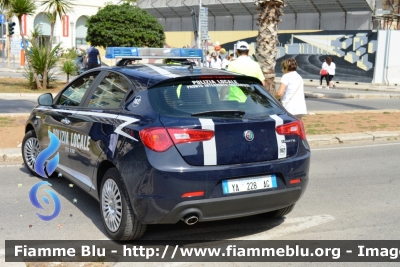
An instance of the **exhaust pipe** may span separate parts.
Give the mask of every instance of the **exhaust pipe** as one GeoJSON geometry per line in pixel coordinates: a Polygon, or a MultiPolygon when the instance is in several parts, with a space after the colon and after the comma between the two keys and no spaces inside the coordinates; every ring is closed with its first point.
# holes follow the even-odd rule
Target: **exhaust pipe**
{"type": "Polygon", "coordinates": [[[185,216],[182,220],[188,225],[193,225],[197,223],[199,219],[197,215],[193,214],[185,216]]]}

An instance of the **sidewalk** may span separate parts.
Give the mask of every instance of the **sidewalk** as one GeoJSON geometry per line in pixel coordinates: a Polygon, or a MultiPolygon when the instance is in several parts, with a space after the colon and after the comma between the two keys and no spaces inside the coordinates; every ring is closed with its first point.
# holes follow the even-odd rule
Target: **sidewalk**
{"type": "MultiPolygon", "coordinates": [[[[369,83],[341,82],[335,83],[336,88],[332,89],[318,89],[319,84],[319,80],[304,80],[305,98],[349,98],[372,99],[400,99],[400,85],[381,85],[369,83]]],[[[277,86],[280,84],[280,78],[275,78],[277,86]]]]}
{"type": "MultiPolygon", "coordinates": [[[[400,99],[400,86],[395,86],[377,85],[365,83],[360,83],[342,82],[336,83],[336,89],[316,89],[319,85],[319,81],[304,80],[305,86],[305,92],[306,98],[352,98],[387,99],[391,98],[400,99]]],[[[322,145],[338,144],[347,143],[377,141],[400,140],[400,132],[380,131],[382,132],[366,132],[328,135],[308,135],[307,139],[311,147],[322,145]]],[[[7,149],[0,149],[0,161],[20,161],[22,160],[20,148],[11,148],[7,149]]],[[[21,98],[26,99],[36,99],[40,94],[35,93],[5,94],[0,94],[0,98],[7,99],[17,99],[21,98]]],[[[276,83],[279,87],[280,78],[276,78],[276,83]]],[[[328,111],[322,113],[336,113],[333,111],[328,111]]],[[[21,116],[30,114],[16,114],[21,116]]],[[[6,114],[11,116],[15,114],[6,114]]]]}
{"type": "MultiPolygon", "coordinates": [[[[371,99],[400,99],[400,85],[380,85],[369,83],[340,82],[335,84],[337,88],[333,89],[318,89],[319,81],[315,80],[304,80],[305,89],[305,98],[328,98],[339,99],[348,98],[371,99]]],[[[36,100],[42,93],[33,93],[0,93],[0,98],[5,99],[32,99],[36,100]]],[[[280,78],[276,78],[276,84],[278,89],[280,82],[280,78]]],[[[0,71],[8,71],[10,69],[0,68],[0,71]]],[[[15,72],[19,72],[23,70],[15,70],[15,72]]]]}
{"type": "MultiPolygon", "coordinates": [[[[373,89],[362,89],[362,87],[357,87],[357,85],[352,85],[348,86],[340,85],[340,87],[337,85],[335,89],[317,89],[317,86],[306,84],[304,89],[306,98],[319,98],[342,99],[346,98],[371,99],[400,99],[400,88],[391,89],[392,87],[380,86],[370,87],[373,89]]],[[[0,99],[23,99],[36,100],[42,93],[0,93],[0,99]]],[[[54,98],[57,94],[52,94],[54,98]]],[[[363,84],[364,87],[369,84],[363,84]]]]}

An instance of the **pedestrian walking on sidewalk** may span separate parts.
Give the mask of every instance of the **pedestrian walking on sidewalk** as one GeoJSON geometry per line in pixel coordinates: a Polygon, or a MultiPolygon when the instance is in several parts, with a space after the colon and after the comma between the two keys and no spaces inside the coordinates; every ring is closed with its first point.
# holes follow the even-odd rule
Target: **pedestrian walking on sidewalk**
{"type": "Polygon", "coordinates": [[[205,61],[206,65],[205,66],[209,68],[210,66],[211,58],[210,53],[207,49],[206,54],[206,63],[205,61]]]}
{"type": "Polygon", "coordinates": [[[91,46],[87,51],[85,59],[86,61],[86,65],[88,70],[101,66],[101,59],[100,54],[98,49],[93,46],[91,46]]]}
{"type": "Polygon", "coordinates": [[[331,87],[330,81],[333,79],[333,78],[335,74],[335,70],[336,66],[332,61],[332,58],[327,56],[326,58],[325,56],[325,61],[322,65],[322,67],[320,71],[320,86],[316,88],[321,89],[322,89],[322,80],[325,78],[327,86],[326,85],[326,89],[333,87],[333,82],[331,87]]]}
{"type": "Polygon", "coordinates": [[[212,52],[211,57],[210,64],[210,68],[219,69],[223,68],[222,67],[222,63],[221,60],[217,54],[215,53],[217,52],[212,52]]]}
{"type": "Polygon", "coordinates": [[[329,88],[335,88],[336,86],[334,84],[333,79],[335,75],[336,65],[334,62],[333,58],[331,58],[331,64],[328,69],[329,77],[329,88]]]}
{"type": "Polygon", "coordinates": [[[230,57],[228,54],[222,61],[222,68],[223,70],[227,70],[227,68],[230,62],[230,57]]]}
{"type": "Polygon", "coordinates": [[[282,77],[280,86],[276,94],[276,98],[281,100],[282,104],[286,109],[290,113],[299,119],[301,119],[303,115],[307,115],[307,111],[304,93],[304,83],[302,78],[296,71],[297,67],[297,63],[295,59],[290,58],[281,62],[282,70],[284,75],[282,77]]]}
{"type": "Polygon", "coordinates": [[[321,89],[323,88],[322,83],[323,79],[327,80],[326,81],[326,89],[330,88],[329,87],[329,77],[328,66],[329,66],[327,62],[328,58],[329,57],[325,57],[324,62],[320,71],[320,86],[316,88],[321,89]]]}

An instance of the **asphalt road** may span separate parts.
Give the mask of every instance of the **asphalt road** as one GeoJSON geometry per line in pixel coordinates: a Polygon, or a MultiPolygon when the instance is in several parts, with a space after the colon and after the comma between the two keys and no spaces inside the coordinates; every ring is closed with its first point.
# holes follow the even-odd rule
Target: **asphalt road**
{"type": "Polygon", "coordinates": [[[23,73],[19,72],[0,72],[0,77],[5,77],[20,78],[24,78],[23,73]]]}
{"type": "MultiPolygon", "coordinates": [[[[400,99],[327,99],[311,98],[307,98],[306,101],[308,112],[327,111],[359,110],[368,110],[391,109],[400,109],[400,99]]],[[[37,104],[37,100],[35,98],[15,99],[11,99],[9,98],[5,99],[0,98],[0,113],[30,113],[33,107],[37,104]]]]}
{"type": "MultiPolygon", "coordinates": [[[[165,225],[149,226],[143,240],[196,240],[219,239],[262,240],[400,240],[400,231],[398,225],[400,219],[398,195],[400,188],[398,156],[400,142],[380,143],[320,147],[312,150],[312,159],[309,184],[306,192],[293,211],[283,219],[265,219],[260,215],[244,218],[204,223],[188,226],[181,222],[175,225],[165,225]]],[[[53,189],[61,199],[62,208],[60,215],[51,221],[45,222],[38,218],[28,196],[32,186],[42,180],[28,174],[26,169],[18,162],[0,166],[0,184],[3,200],[0,205],[2,212],[0,219],[0,263],[5,240],[37,239],[42,240],[59,239],[76,240],[91,240],[106,239],[100,216],[98,203],[78,188],[69,186],[70,182],[62,178],[49,179],[53,189]]],[[[232,265],[219,263],[206,266],[230,266],[232,265]]],[[[241,263],[234,266],[249,266],[250,264],[241,263]]],[[[205,266],[202,264],[191,264],[191,266],[205,266]]],[[[266,266],[261,263],[250,266],[266,266]]],[[[168,266],[178,266],[183,264],[177,263],[168,266]]],[[[309,263],[304,263],[299,266],[309,266],[309,263]]],[[[119,266],[131,266],[126,263],[119,266]]],[[[46,210],[39,213],[46,214],[46,210]]],[[[293,263],[284,265],[293,266],[293,263]]]]}

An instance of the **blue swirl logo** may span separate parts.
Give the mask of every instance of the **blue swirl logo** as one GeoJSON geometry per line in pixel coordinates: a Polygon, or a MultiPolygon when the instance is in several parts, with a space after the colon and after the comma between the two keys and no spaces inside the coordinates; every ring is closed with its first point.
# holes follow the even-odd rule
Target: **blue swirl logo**
{"type": "Polygon", "coordinates": [[[44,178],[47,178],[53,173],[57,166],[59,162],[59,153],[58,153],[53,157],[55,158],[50,159],[46,165],[45,166],[46,161],[51,155],[57,151],[60,145],[60,141],[52,132],[48,131],[49,136],[50,140],[49,146],[47,148],[40,152],[36,159],[35,166],[35,172],[44,178]]]}
{"type": "MultiPolygon", "coordinates": [[[[56,193],[51,190],[47,189],[48,190],[45,190],[50,196],[53,200],[54,204],[55,205],[53,214],[49,215],[44,215],[37,213],[36,213],[39,218],[45,221],[49,221],[53,219],[58,216],[61,210],[61,203],[59,198],[56,193]]],[[[38,199],[37,198],[37,193],[39,189],[40,186],[45,185],[49,185],[50,187],[50,183],[46,181],[41,181],[43,182],[36,183],[31,189],[29,193],[29,197],[31,202],[36,208],[44,210],[44,207],[40,204],[38,199]]],[[[42,196],[42,200],[47,204],[50,204],[49,200],[46,196],[42,196]]]]}
{"type": "MultiPolygon", "coordinates": [[[[59,152],[51,159],[46,164],[46,160],[53,154],[57,151],[60,145],[60,141],[52,132],[48,131],[50,142],[48,147],[39,153],[36,159],[35,168],[36,173],[45,178],[49,178],[55,170],[59,162],[59,152]]],[[[45,191],[52,199],[54,203],[54,210],[53,214],[49,215],[44,215],[36,213],[39,218],[45,221],[49,221],[53,219],[58,216],[61,210],[61,202],[57,194],[53,190],[46,189],[45,191]]],[[[50,182],[44,181],[35,184],[31,189],[29,193],[29,197],[32,205],[39,209],[44,210],[44,208],[39,202],[37,195],[40,186],[45,185],[51,186],[50,182]]],[[[43,200],[45,204],[49,205],[50,203],[49,199],[45,196],[42,196],[42,200],[43,200]]]]}

